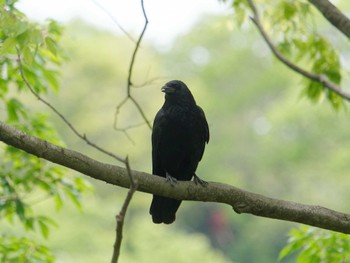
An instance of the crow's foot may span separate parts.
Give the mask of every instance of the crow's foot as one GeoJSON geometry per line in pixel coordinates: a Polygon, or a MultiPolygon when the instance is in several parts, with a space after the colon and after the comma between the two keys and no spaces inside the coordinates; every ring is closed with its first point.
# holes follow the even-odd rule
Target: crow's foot
{"type": "Polygon", "coordinates": [[[196,185],[200,185],[204,187],[208,185],[208,182],[205,181],[201,179],[195,174],[194,175],[194,182],[196,185]]]}
{"type": "Polygon", "coordinates": [[[174,187],[177,182],[177,179],[173,177],[168,173],[166,173],[166,181],[170,183],[172,187],[173,186],[174,187]]]}

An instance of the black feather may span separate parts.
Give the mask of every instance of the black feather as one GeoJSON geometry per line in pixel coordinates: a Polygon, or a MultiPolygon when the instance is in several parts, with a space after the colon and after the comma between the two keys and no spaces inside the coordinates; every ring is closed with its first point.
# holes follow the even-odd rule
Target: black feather
{"type": "MultiPolygon", "coordinates": [[[[195,173],[199,162],[202,158],[205,148],[205,144],[209,142],[209,128],[203,111],[196,103],[188,87],[182,81],[174,80],[167,83],[162,89],[165,94],[165,101],[162,107],[156,115],[153,126],[152,139],[152,171],[154,175],[165,177],[168,175],[178,180],[191,180],[195,173]]],[[[154,195],[150,209],[150,213],[154,223],[162,223],[171,224],[175,219],[175,215],[182,201],[154,195]]]]}

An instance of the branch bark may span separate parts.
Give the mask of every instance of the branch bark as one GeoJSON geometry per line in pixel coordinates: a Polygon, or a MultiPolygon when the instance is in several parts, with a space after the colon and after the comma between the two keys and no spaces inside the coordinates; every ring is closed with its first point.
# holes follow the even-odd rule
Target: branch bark
{"type": "MultiPolygon", "coordinates": [[[[168,184],[164,178],[151,175],[147,173],[133,170],[132,173],[133,177],[138,183],[138,191],[184,200],[224,203],[232,206],[235,212],[239,214],[242,213],[252,214],[258,216],[287,221],[296,222],[334,231],[350,234],[350,215],[325,208],[320,206],[308,205],[276,199],[253,193],[226,184],[211,182],[205,187],[198,186],[192,182],[186,181],[179,181],[175,187],[168,184]]],[[[27,134],[0,121],[0,141],[12,146],[49,161],[66,167],[101,181],[118,186],[126,188],[130,188],[130,180],[127,169],[117,166],[100,162],[78,152],[55,145],[43,140],[27,134]]]]}
{"type": "Polygon", "coordinates": [[[348,38],[350,38],[350,19],[346,16],[335,6],[330,2],[327,0],[309,0],[309,2],[315,6],[329,22],[345,35],[348,38]]]}

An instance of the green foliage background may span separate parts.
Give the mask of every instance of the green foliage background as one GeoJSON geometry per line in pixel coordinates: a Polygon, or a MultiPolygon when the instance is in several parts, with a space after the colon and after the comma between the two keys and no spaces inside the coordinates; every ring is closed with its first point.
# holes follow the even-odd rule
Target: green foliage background
{"type": "MultiPolygon", "coordinates": [[[[173,43],[168,51],[161,51],[151,43],[144,43],[137,58],[134,83],[139,84],[155,77],[155,81],[141,88],[134,88],[133,92],[151,121],[162,103],[161,85],[170,79],[181,79],[189,85],[198,103],[205,110],[211,131],[211,139],[198,171],[203,179],[227,183],[269,196],[311,204],[316,204],[343,211],[349,210],[349,177],[348,112],[336,96],[331,95],[321,87],[315,86],[288,70],[274,59],[256,30],[248,25],[246,5],[236,1],[235,14],[225,17],[206,17],[173,43]],[[321,104],[311,104],[305,95],[313,101],[321,104]],[[322,103],[327,97],[330,104],[322,103]],[[236,15],[240,18],[237,25],[236,15]]],[[[115,216],[121,207],[127,190],[90,180],[95,190],[93,194],[80,195],[90,189],[89,184],[74,172],[62,169],[8,147],[1,145],[0,150],[5,157],[0,160],[1,186],[0,198],[1,243],[6,244],[0,254],[1,262],[11,262],[5,255],[16,257],[16,253],[35,247],[38,254],[29,255],[29,262],[52,262],[56,256],[56,262],[94,262],[109,261],[115,234],[115,216]],[[10,189],[9,178],[29,182],[23,189],[10,189]]],[[[119,154],[129,154],[133,169],[151,171],[150,142],[151,131],[145,125],[128,131],[131,141],[124,134],[113,129],[115,107],[125,96],[126,75],[133,44],[125,37],[96,29],[79,21],[72,21],[65,29],[61,43],[64,53],[58,43],[61,32],[58,25],[48,22],[47,28],[55,27],[50,38],[37,37],[28,45],[21,45],[20,34],[40,35],[41,29],[33,33],[33,24],[21,18],[18,22],[18,34],[11,30],[12,40],[2,44],[2,52],[10,55],[2,57],[1,64],[18,73],[18,66],[11,58],[16,55],[16,45],[21,48],[26,74],[37,90],[63,113],[78,129],[99,145],[119,154]],[[49,67],[41,61],[50,60],[49,67]],[[35,53],[38,48],[44,53],[35,53]],[[38,77],[43,83],[35,82],[38,77]],[[57,70],[62,73],[58,79],[57,70]]],[[[152,196],[137,192],[128,210],[121,262],[275,262],[279,255],[282,262],[318,262],[330,259],[336,263],[346,259],[337,257],[350,249],[343,242],[348,236],[337,236],[329,232],[303,228],[291,231],[288,245],[280,252],[287,242],[287,233],[295,224],[236,214],[229,208],[220,205],[186,202],[181,206],[176,223],[170,226],[153,225],[147,211],[152,196]],[[298,258],[295,251],[302,251],[298,258]],[[325,251],[325,247],[335,248],[325,251]]],[[[324,73],[345,87],[348,83],[348,73],[341,69],[340,61],[332,46],[336,41],[336,48],[341,52],[348,43],[339,35],[333,36],[331,44],[326,36],[335,29],[328,27],[313,28],[316,23],[306,22],[308,30],[299,32],[284,20],[287,16],[290,23],[299,23],[306,4],[301,0],[295,5],[290,1],[271,1],[278,7],[264,11],[274,20],[265,22],[282,52],[302,65],[324,73]],[[283,31],[285,38],[278,38],[277,31],[283,31]],[[314,63],[313,55],[323,58],[314,63]],[[269,28],[271,23],[282,28],[269,28]]],[[[32,134],[69,147],[106,162],[115,162],[90,148],[73,134],[60,119],[53,115],[28,92],[20,79],[3,79],[0,112],[0,120],[17,126],[32,134]]],[[[142,121],[134,106],[126,103],[118,119],[118,126],[125,127],[142,121]]],[[[321,21],[316,13],[308,14],[311,20],[321,21]]],[[[10,38],[3,33],[2,40],[10,38]]]]}

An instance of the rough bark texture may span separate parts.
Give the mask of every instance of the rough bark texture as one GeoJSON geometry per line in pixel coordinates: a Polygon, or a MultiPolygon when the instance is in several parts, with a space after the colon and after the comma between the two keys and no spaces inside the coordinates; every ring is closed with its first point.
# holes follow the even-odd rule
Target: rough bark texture
{"type": "MultiPolygon", "coordinates": [[[[192,182],[178,182],[174,188],[166,182],[164,178],[133,170],[132,172],[133,178],[138,182],[138,191],[155,194],[178,199],[211,202],[224,203],[232,206],[235,212],[240,213],[246,213],[269,218],[301,223],[322,228],[350,234],[350,215],[318,206],[300,204],[292,202],[275,199],[256,194],[225,184],[210,182],[206,187],[198,186],[192,182]]],[[[101,181],[126,188],[130,188],[130,179],[126,169],[121,167],[97,161],[81,153],[57,146],[46,141],[29,135],[15,128],[4,123],[0,122],[0,140],[7,144],[54,163],[64,166],[101,181]]]]}

